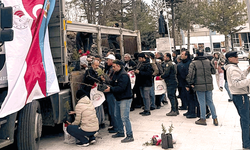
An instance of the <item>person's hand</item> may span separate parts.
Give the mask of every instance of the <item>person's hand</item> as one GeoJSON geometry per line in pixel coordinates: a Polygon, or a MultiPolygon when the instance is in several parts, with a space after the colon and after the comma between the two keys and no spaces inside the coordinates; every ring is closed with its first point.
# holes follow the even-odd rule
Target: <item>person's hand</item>
{"type": "Polygon", "coordinates": [[[134,73],[139,74],[139,70],[135,70],[134,73]]]}
{"type": "Polygon", "coordinates": [[[103,91],[105,92],[110,92],[110,87],[108,86],[106,87],[108,88],[103,91]]]}
{"type": "Polygon", "coordinates": [[[104,81],[105,81],[105,80],[104,76],[101,76],[101,80],[104,81]]]}
{"type": "Polygon", "coordinates": [[[189,91],[189,89],[190,88],[186,87],[186,90],[189,91]]]}
{"type": "Polygon", "coordinates": [[[194,88],[194,85],[191,85],[192,88],[194,88]]]}
{"type": "Polygon", "coordinates": [[[75,114],[75,111],[71,111],[70,110],[69,115],[71,115],[75,114]]]}
{"type": "Polygon", "coordinates": [[[73,124],[67,121],[65,122],[69,125],[70,125],[73,124]]]}

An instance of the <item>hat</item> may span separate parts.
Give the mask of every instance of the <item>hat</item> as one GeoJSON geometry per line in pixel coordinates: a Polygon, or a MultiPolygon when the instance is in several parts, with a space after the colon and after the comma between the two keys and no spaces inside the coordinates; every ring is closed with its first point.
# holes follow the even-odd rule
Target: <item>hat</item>
{"type": "Polygon", "coordinates": [[[145,54],[144,53],[140,53],[136,56],[139,57],[146,58],[145,54]]]}
{"type": "Polygon", "coordinates": [[[110,54],[106,57],[104,58],[114,60],[116,59],[114,55],[110,54]]]}
{"type": "Polygon", "coordinates": [[[236,51],[230,51],[228,52],[227,52],[225,56],[226,56],[227,60],[229,57],[237,57],[238,56],[236,51]]]}
{"type": "Polygon", "coordinates": [[[84,65],[88,65],[87,56],[81,56],[80,59],[80,64],[82,65],[86,64],[84,65]]]}

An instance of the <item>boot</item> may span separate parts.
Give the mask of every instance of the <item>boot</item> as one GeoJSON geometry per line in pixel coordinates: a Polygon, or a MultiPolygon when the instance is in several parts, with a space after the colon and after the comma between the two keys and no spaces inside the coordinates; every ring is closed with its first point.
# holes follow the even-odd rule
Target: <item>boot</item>
{"type": "Polygon", "coordinates": [[[195,124],[200,125],[207,125],[206,120],[207,119],[200,119],[196,121],[195,120],[195,124]]]}
{"type": "Polygon", "coordinates": [[[216,126],[218,126],[218,121],[216,117],[214,120],[213,118],[213,124],[216,126]]]}
{"type": "Polygon", "coordinates": [[[165,115],[167,116],[177,116],[177,112],[173,111],[170,111],[170,112],[165,115]]]}

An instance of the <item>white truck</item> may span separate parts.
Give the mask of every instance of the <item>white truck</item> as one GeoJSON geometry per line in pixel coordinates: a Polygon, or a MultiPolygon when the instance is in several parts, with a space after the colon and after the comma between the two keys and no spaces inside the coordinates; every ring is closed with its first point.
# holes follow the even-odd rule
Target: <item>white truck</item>
{"type": "MultiPolygon", "coordinates": [[[[121,39],[120,41],[121,53],[124,53],[123,42],[123,36],[128,36],[137,37],[137,48],[139,52],[141,48],[140,41],[140,32],[136,31],[132,31],[120,28],[115,28],[90,24],[76,23],[70,21],[66,21],[64,17],[65,13],[65,4],[64,0],[56,0],[56,4],[51,18],[49,24],[49,35],[50,45],[57,77],[59,83],[60,91],[59,93],[51,95],[39,100],[34,100],[30,103],[26,104],[24,108],[19,111],[0,119],[0,149],[15,142],[18,150],[39,150],[39,143],[42,131],[42,126],[53,126],[62,123],[68,117],[68,111],[73,109],[75,104],[74,96],[72,96],[73,91],[70,82],[72,73],[69,73],[68,68],[69,54],[68,54],[66,41],[67,35],[67,31],[97,33],[97,45],[99,54],[101,54],[101,34],[115,34],[120,35],[121,39]]],[[[5,60],[5,52],[0,49],[0,109],[8,91],[8,84],[5,60]]]]}

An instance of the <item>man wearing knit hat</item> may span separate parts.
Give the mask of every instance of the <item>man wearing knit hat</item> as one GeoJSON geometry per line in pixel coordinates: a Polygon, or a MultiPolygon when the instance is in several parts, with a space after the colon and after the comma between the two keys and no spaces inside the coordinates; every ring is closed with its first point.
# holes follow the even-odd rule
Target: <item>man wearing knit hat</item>
{"type": "Polygon", "coordinates": [[[243,148],[250,149],[250,143],[249,126],[250,122],[249,117],[249,96],[248,98],[249,91],[250,79],[247,79],[247,75],[248,75],[250,71],[250,67],[249,67],[244,71],[243,71],[239,68],[237,64],[239,63],[237,53],[236,51],[229,51],[231,52],[227,52],[225,56],[226,56],[228,63],[225,67],[226,70],[227,78],[229,89],[233,97],[233,101],[236,108],[240,117],[240,123],[242,131],[242,140],[243,148]]]}

